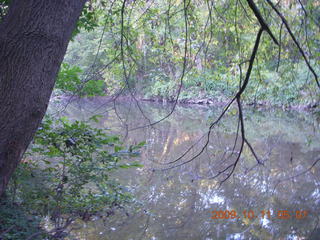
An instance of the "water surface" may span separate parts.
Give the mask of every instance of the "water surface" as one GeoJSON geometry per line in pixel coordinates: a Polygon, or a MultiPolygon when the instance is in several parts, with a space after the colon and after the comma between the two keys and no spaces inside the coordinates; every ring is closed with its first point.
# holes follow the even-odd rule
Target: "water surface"
{"type": "Polygon", "coordinates": [[[100,127],[108,128],[111,132],[122,134],[127,145],[144,141],[148,142],[137,160],[145,166],[141,168],[119,171],[114,176],[136,196],[136,203],[124,210],[118,211],[112,216],[103,221],[99,219],[83,224],[80,230],[76,231],[70,239],[87,239],[124,240],[148,239],[157,240],[168,239],[183,240],[188,239],[223,240],[240,239],[320,239],[319,212],[320,212],[319,165],[312,167],[320,156],[320,141],[319,122],[313,114],[273,110],[260,110],[249,108],[244,108],[246,136],[262,164],[258,164],[250,149],[246,146],[232,176],[220,185],[228,176],[232,167],[227,169],[236,160],[240,145],[240,136],[233,152],[237,129],[237,110],[232,109],[210,135],[210,143],[200,156],[190,161],[202,148],[206,141],[202,136],[207,133],[209,125],[221,113],[221,108],[215,107],[178,106],[170,117],[152,127],[146,127],[132,131],[132,129],[160,119],[170,112],[172,105],[140,102],[139,108],[135,102],[108,103],[103,97],[75,102],[68,106],[67,115],[73,118],[86,119],[92,114],[102,114],[100,127]],[[179,159],[193,144],[193,148],[183,157],[179,159]]]}

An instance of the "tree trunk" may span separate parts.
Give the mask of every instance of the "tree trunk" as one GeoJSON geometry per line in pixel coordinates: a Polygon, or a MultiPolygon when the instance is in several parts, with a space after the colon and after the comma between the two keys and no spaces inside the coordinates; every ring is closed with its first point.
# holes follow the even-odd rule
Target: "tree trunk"
{"type": "Polygon", "coordinates": [[[60,65],[62,61],[73,30],[84,5],[86,0],[13,0],[9,8],[9,12],[0,24],[0,197],[2,196],[10,178],[31,141],[46,111],[60,65]]]}

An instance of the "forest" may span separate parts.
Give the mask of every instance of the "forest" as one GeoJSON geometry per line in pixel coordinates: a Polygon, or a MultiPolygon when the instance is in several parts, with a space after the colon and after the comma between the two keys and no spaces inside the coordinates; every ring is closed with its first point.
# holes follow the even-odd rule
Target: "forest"
{"type": "Polygon", "coordinates": [[[110,0],[0,0],[0,240],[80,239],[93,240],[258,240],[273,239],[278,240],[320,240],[320,79],[320,2],[316,0],[110,0]]]}

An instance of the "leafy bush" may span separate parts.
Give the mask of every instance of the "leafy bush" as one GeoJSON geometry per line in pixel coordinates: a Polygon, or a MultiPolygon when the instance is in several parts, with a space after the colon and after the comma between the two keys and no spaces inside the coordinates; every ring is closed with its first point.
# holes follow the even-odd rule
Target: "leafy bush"
{"type": "Polygon", "coordinates": [[[160,96],[165,98],[171,100],[174,98],[176,91],[176,86],[175,82],[171,81],[167,82],[158,81],[151,87],[151,91],[150,92],[152,96],[160,96]]]}
{"type": "Polygon", "coordinates": [[[105,84],[103,80],[87,80],[83,82],[78,75],[82,73],[82,71],[79,67],[75,66],[70,66],[69,64],[63,63],[57,78],[55,87],[62,90],[66,92],[70,92],[77,95],[84,96],[100,96],[104,95],[104,92],[105,84]]]}
{"type": "Polygon", "coordinates": [[[34,240],[42,239],[47,234],[42,230],[40,228],[40,219],[27,213],[25,209],[20,206],[16,204],[13,204],[5,200],[0,201],[0,239],[7,240],[17,240],[26,239],[35,233],[43,233],[40,238],[40,234],[31,239],[34,240]]]}
{"type": "MultiPolygon", "coordinates": [[[[130,158],[138,155],[138,151],[145,143],[140,143],[125,150],[118,137],[109,135],[102,129],[92,127],[86,122],[79,121],[69,122],[65,117],[56,120],[51,117],[46,117],[34,138],[34,142],[27,155],[16,171],[7,192],[12,201],[28,210],[30,214],[41,216],[50,216],[55,228],[63,228],[70,219],[81,218],[88,221],[92,216],[101,215],[109,216],[114,208],[118,208],[132,201],[132,195],[110,176],[111,172],[121,168],[139,167],[138,162],[131,162],[130,158]],[[127,158],[127,163],[123,163],[123,158],[127,158]]],[[[98,121],[96,116],[90,120],[98,121]]]]}

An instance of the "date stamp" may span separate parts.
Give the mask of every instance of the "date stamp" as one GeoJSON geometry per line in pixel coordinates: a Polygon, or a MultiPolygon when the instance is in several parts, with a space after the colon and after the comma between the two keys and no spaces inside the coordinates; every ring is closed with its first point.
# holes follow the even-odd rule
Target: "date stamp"
{"type": "Polygon", "coordinates": [[[284,210],[263,210],[256,212],[258,211],[250,210],[245,210],[241,212],[239,212],[235,210],[214,210],[209,212],[211,212],[211,219],[239,219],[243,218],[251,220],[253,220],[258,218],[265,219],[263,218],[272,219],[272,218],[285,220],[292,219],[296,219],[301,220],[307,218],[308,214],[308,210],[298,210],[294,211],[284,210]]]}

